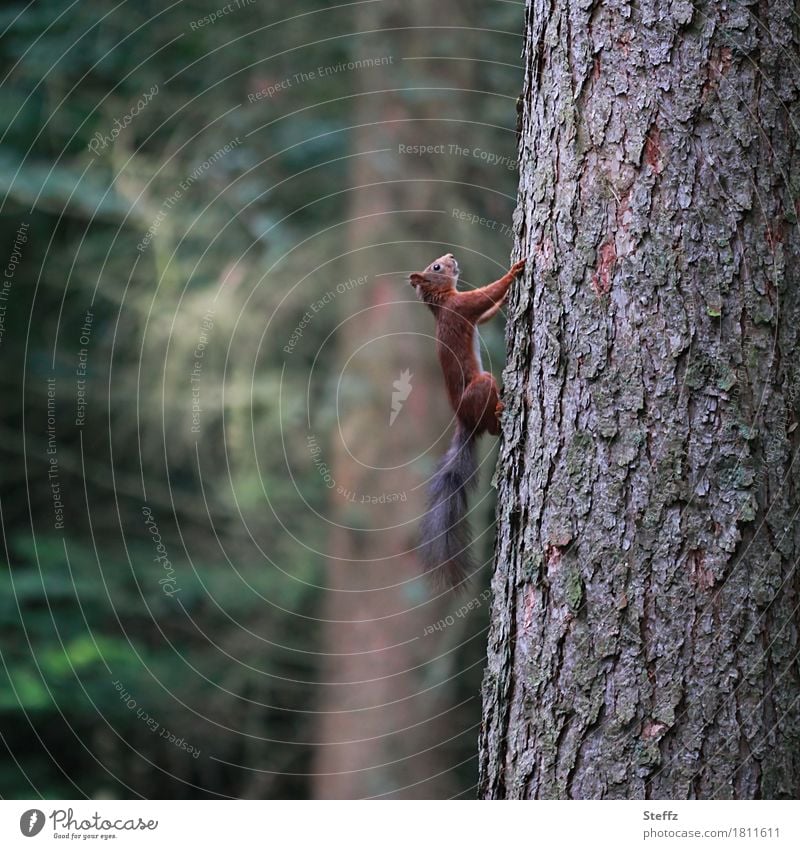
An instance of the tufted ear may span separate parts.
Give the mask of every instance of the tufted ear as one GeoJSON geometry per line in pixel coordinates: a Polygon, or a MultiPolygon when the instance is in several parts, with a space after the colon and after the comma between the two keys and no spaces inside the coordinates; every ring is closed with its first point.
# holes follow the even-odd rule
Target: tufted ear
{"type": "Polygon", "coordinates": [[[415,272],[409,275],[409,284],[415,287],[419,285],[425,281],[422,274],[415,272]]]}

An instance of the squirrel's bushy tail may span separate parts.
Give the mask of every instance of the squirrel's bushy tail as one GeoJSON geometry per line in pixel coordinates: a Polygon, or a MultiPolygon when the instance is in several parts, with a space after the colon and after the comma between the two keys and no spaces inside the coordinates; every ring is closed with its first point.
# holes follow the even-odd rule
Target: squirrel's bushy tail
{"type": "Polygon", "coordinates": [[[467,493],[477,482],[477,466],[475,454],[475,435],[459,421],[449,448],[438,465],[430,484],[427,509],[421,523],[421,556],[426,570],[438,586],[455,587],[463,582],[474,570],[469,551],[471,537],[467,514],[467,493]]]}

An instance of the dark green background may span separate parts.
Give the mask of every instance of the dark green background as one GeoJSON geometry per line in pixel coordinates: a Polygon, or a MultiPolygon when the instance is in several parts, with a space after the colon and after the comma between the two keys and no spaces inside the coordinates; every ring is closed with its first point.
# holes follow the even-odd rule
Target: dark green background
{"type": "MultiPolygon", "coordinates": [[[[315,343],[333,332],[348,301],[319,313],[291,358],[280,350],[312,299],[349,274],[342,263],[318,270],[342,245],[334,225],[348,216],[357,90],[369,89],[368,71],[354,69],[295,84],[251,104],[247,95],[312,68],[391,53],[395,84],[412,110],[436,107],[477,126],[454,125],[450,138],[515,158],[515,100],[520,87],[521,5],[496,1],[452,4],[460,27],[423,32],[428,54],[450,58],[433,79],[408,57],[407,29],[374,34],[359,32],[359,6],[259,0],[201,28],[190,25],[220,6],[195,2],[38,2],[4,5],[0,15],[2,165],[1,258],[10,257],[21,221],[30,225],[6,304],[0,419],[2,553],[0,597],[0,796],[91,797],[308,796],[321,597],[313,585],[321,576],[327,531],[314,514],[327,498],[304,442],[305,391],[315,343]],[[212,297],[226,277],[226,297],[217,303],[203,365],[203,436],[200,449],[190,429],[188,368],[212,297]],[[55,528],[47,449],[47,380],[54,379],[58,481],[65,511],[64,529],[55,528]],[[180,584],[180,608],[154,584],[160,575],[142,506],[150,508],[180,584]],[[87,361],[87,424],[74,426],[80,336],[87,311],[93,314],[87,361]],[[95,133],[107,134],[154,85],[159,91],[108,146],[94,154],[87,146],[95,133]],[[199,165],[198,175],[172,205],[146,250],[136,249],[167,200],[199,165]],[[150,716],[179,742],[167,743],[146,722],[150,716]],[[244,765],[271,771],[256,778],[244,765]],[[202,752],[195,759],[179,741],[202,752]]],[[[452,770],[461,793],[472,796],[486,606],[471,616],[451,687],[469,729],[441,750],[442,768],[452,770]]],[[[438,244],[413,250],[408,269],[460,239],[487,258],[472,261],[471,279],[484,283],[509,256],[511,238],[441,215],[414,225],[416,236],[438,244]]],[[[515,171],[470,157],[454,167],[462,185],[441,203],[509,223],[517,180],[515,171]]],[[[337,362],[324,358],[316,364],[311,390],[321,408],[333,402],[337,362]]],[[[387,179],[402,177],[414,164],[392,153],[386,156],[387,179]]],[[[336,419],[322,416],[315,432],[324,444],[336,419]]],[[[486,337],[497,358],[502,359],[502,329],[486,337]]]]}

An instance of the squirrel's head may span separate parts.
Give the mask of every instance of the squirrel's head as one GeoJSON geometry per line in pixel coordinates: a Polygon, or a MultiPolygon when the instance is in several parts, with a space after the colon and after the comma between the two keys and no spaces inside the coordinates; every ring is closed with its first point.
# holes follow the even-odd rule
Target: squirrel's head
{"type": "Polygon", "coordinates": [[[451,289],[456,287],[459,274],[459,264],[451,252],[434,260],[420,273],[412,273],[409,278],[410,284],[416,288],[419,294],[419,286],[426,283],[429,288],[451,289]]]}

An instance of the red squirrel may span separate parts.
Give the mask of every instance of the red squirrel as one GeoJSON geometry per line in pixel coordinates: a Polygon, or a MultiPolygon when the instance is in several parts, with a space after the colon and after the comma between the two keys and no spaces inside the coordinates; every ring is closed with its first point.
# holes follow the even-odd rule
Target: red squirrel
{"type": "Polygon", "coordinates": [[[454,255],[449,253],[432,262],[423,272],[410,274],[409,281],[420,299],[432,310],[436,323],[437,351],[450,401],[456,416],[456,429],[449,448],[440,462],[431,481],[426,512],[422,520],[420,551],[425,568],[441,586],[454,587],[461,585],[474,570],[468,553],[470,538],[467,518],[467,489],[478,482],[474,440],[485,431],[497,436],[500,429],[499,417],[504,407],[500,399],[496,380],[490,372],[482,371],[477,325],[490,320],[505,303],[509,287],[525,267],[525,260],[517,261],[502,278],[479,289],[468,291],[457,291],[459,267],[454,255]]]}

